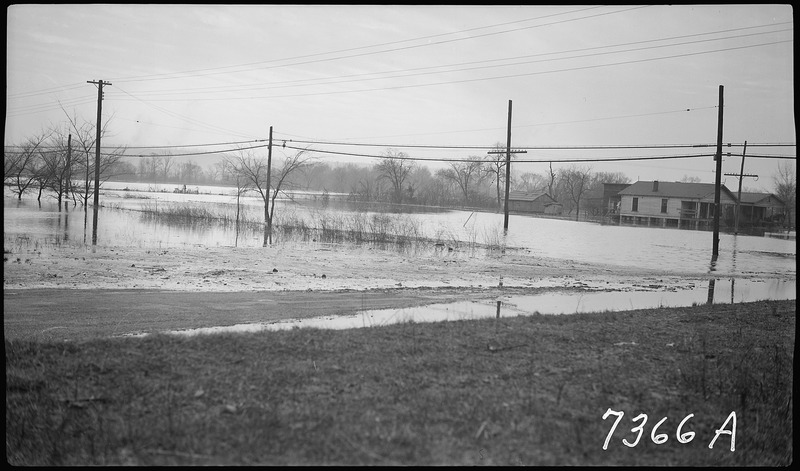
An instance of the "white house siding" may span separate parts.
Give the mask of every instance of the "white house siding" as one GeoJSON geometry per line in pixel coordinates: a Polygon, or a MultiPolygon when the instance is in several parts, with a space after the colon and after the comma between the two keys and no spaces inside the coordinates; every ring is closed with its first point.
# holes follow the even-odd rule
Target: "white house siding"
{"type": "Polygon", "coordinates": [[[620,214],[628,216],[653,217],[661,217],[676,218],[680,217],[681,200],[674,198],[668,198],[667,207],[667,213],[661,213],[661,207],[662,197],[643,197],[639,196],[638,211],[632,211],[632,203],[634,196],[624,195],[621,198],[620,214]]]}
{"type": "MultiPolygon", "coordinates": [[[[620,225],[630,225],[672,228],[706,229],[710,227],[710,220],[713,216],[713,211],[709,212],[704,220],[700,218],[700,204],[709,205],[709,210],[713,209],[713,202],[698,199],[686,198],[667,198],[667,213],[661,213],[661,197],[656,197],[621,195],[620,225]],[[694,217],[682,217],[680,213],[683,201],[694,203],[697,210],[694,217]],[[634,197],[639,198],[638,211],[634,212],[630,209],[634,197]]],[[[723,196],[720,204],[729,204],[732,200],[723,196]]]]}

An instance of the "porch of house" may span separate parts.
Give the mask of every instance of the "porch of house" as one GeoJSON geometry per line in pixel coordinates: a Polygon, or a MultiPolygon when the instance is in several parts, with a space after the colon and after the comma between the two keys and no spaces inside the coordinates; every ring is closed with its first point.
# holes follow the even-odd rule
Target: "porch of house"
{"type": "Polygon", "coordinates": [[[678,217],[667,215],[619,215],[619,225],[644,226],[651,227],[674,228],[696,230],[710,230],[713,226],[713,203],[699,202],[688,202],[684,201],[678,214],[678,217]]]}
{"type": "Polygon", "coordinates": [[[669,228],[675,228],[697,230],[707,230],[713,226],[713,218],[680,217],[681,218],[656,216],[641,216],[619,215],[619,225],[654,227],[669,228]]]}

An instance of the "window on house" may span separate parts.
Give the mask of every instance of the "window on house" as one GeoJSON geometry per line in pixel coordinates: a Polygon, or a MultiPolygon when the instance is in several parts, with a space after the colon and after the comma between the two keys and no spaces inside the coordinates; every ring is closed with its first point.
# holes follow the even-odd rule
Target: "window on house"
{"type": "Polygon", "coordinates": [[[638,198],[634,197],[632,200],[632,206],[631,210],[634,212],[637,212],[638,210],[638,198]]]}
{"type": "Polygon", "coordinates": [[[661,202],[661,213],[667,213],[667,205],[668,199],[662,199],[661,202]]]}

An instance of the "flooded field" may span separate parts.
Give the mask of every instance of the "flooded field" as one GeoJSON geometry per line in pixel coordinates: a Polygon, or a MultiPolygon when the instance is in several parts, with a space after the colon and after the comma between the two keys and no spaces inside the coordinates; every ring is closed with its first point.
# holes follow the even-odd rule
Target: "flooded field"
{"type": "MultiPolygon", "coordinates": [[[[407,309],[363,310],[347,315],[180,330],[171,333],[183,335],[206,333],[289,329],[306,327],[330,329],[361,328],[403,322],[429,322],[541,314],[548,315],[729,303],[796,298],[796,241],[741,235],[720,234],[720,252],[716,263],[710,263],[711,233],[703,231],[612,226],[511,214],[508,234],[502,232],[503,215],[498,213],[416,208],[413,212],[383,213],[337,200],[322,200],[319,195],[305,194],[277,202],[276,218],[311,227],[326,221],[356,217],[366,221],[390,217],[412,226],[421,239],[413,249],[429,253],[442,250],[449,261],[498,256],[504,248],[510,258],[547,259],[566,266],[576,262],[604,268],[587,279],[533,279],[533,271],[527,280],[515,280],[536,293],[429,305],[407,309]],[[663,275],[664,280],[614,281],[614,265],[663,275]]],[[[258,227],[243,228],[238,235],[233,224],[214,221],[191,223],[156,217],[144,209],[174,205],[192,205],[222,214],[235,211],[235,198],[228,189],[207,187],[196,193],[155,192],[153,187],[130,188],[128,184],[104,189],[98,223],[98,245],[123,249],[188,249],[190,253],[208,248],[237,246],[247,250],[262,247],[263,231],[258,227]]],[[[58,212],[53,200],[45,198],[40,205],[34,198],[15,199],[7,193],[4,199],[4,244],[30,249],[64,246],[84,247],[91,242],[92,215],[84,212],[80,206],[58,212]]],[[[341,257],[364,257],[363,245],[327,243],[308,252],[298,248],[320,244],[315,241],[282,237],[276,243],[291,251],[329,259],[333,250],[341,257]]],[[[436,267],[419,265],[411,277],[403,279],[405,287],[414,286],[415,277],[428,276],[419,286],[437,286],[436,267]]],[[[252,221],[264,216],[261,200],[251,196],[242,199],[241,209],[252,221]]],[[[378,264],[369,270],[391,286],[402,285],[392,281],[393,275],[378,264]]],[[[342,285],[337,289],[367,289],[363,279],[360,285],[342,285]]],[[[396,257],[391,246],[378,249],[387,257],[396,257]]],[[[502,271],[498,283],[503,286],[502,271]]]]}
{"type": "MultiPolygon", "coordinates": [[[[618,226],[516,215],[510,215],[508,234],[503,233],[503,214],[455,210],[445,211],[432,209],[428,212],[415,212],[396,215],[419,231],[419,235],[434,240],[452,241],[474,247],[478,245],[504,247],[538,257],[603,265],[632,266],[664,272],[718,273],[722,276],[796,276],[796,241],[720,233],[719,258],[711,264],[712,233],[705,231],[618,226]]],[[[142,247],[161,249],[172,247],[216,247],[223,246],[260,247],[264,238],[262,230],[243,228],[238,236],[233,224],[195,223],[175,224],[144,216],[143,207],[170,204],[194,204],[233,214],[236,200],[229,187],[198,187],[198,194],[171,193],[171,185],[158,188],[144,184],[106,183],[101,198],[103,206],[99,212],[98,245],[142,247]],[[163,192],[142,191],[149,189],[167,190],[163,192]]],[[[43,198],[41,206],[32,197],[17,201],[6,188],[4,203],[4,235],[7,240],[19,237],[31,239],[31,243],[83,244],[92,239],[92,214],[86,216],[81,206],[58,212],[53,199],[43,198]]],[[[311,228],[321,217],[344,216],[359,213],[368,218],[378,214],[335,202],[325,204],[318,195],[306,195],[293,200],[279,200],[276,209],[276,220],[302,221],[311,228]]],[[[256,220],[263,214],[263,204],[259,198],[249,196],[242,199],[243,213],[256,220]]]]}

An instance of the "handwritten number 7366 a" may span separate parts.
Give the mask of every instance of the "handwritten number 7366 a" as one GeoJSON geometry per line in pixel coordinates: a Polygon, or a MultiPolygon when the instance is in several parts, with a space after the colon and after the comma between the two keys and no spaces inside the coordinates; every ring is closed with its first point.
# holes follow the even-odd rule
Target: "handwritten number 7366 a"
{"type": "MultiPolygon", "coordinates": [[[[735,451],[736,414],[732,411],[721,427],[717,429],[714,438],[709,445],[709,448],[713,448],[714,443],[720,435],[726,434],[731,436],[731,451],[735,451]],[[732,428],[729,430],[726,428],[732,420],[732,428]]],[[[630,430],[635,434],[635,439],[631,442],[626,438],[622,440],[623,444],[631,448],[635,447],[639,442],[644,432],[645,426],[648,418],[647,414],[642,413],[631,420],[635,423],[641,422],[630,430]]],[[[603,449],[607,450],[609,442],[624,415],[623,411],[615,411],[609,408],[601,417],[605,420],[612,415],[617,416],[607,436],[603,445],[603,449]]],[[[679,443],[684,444],[691,442],[695,436],[695,432],[691,431],[680,433],[687,421],[695,415],[690,413],[680,422],[676,430],[676,438],[679,443]]],[[[651,440],[658,446],[668,441],[669,437],[667,433],[658,433],[657,431],[668,418],[664,417],[652,427],[650,435],[651,440]]]]}

